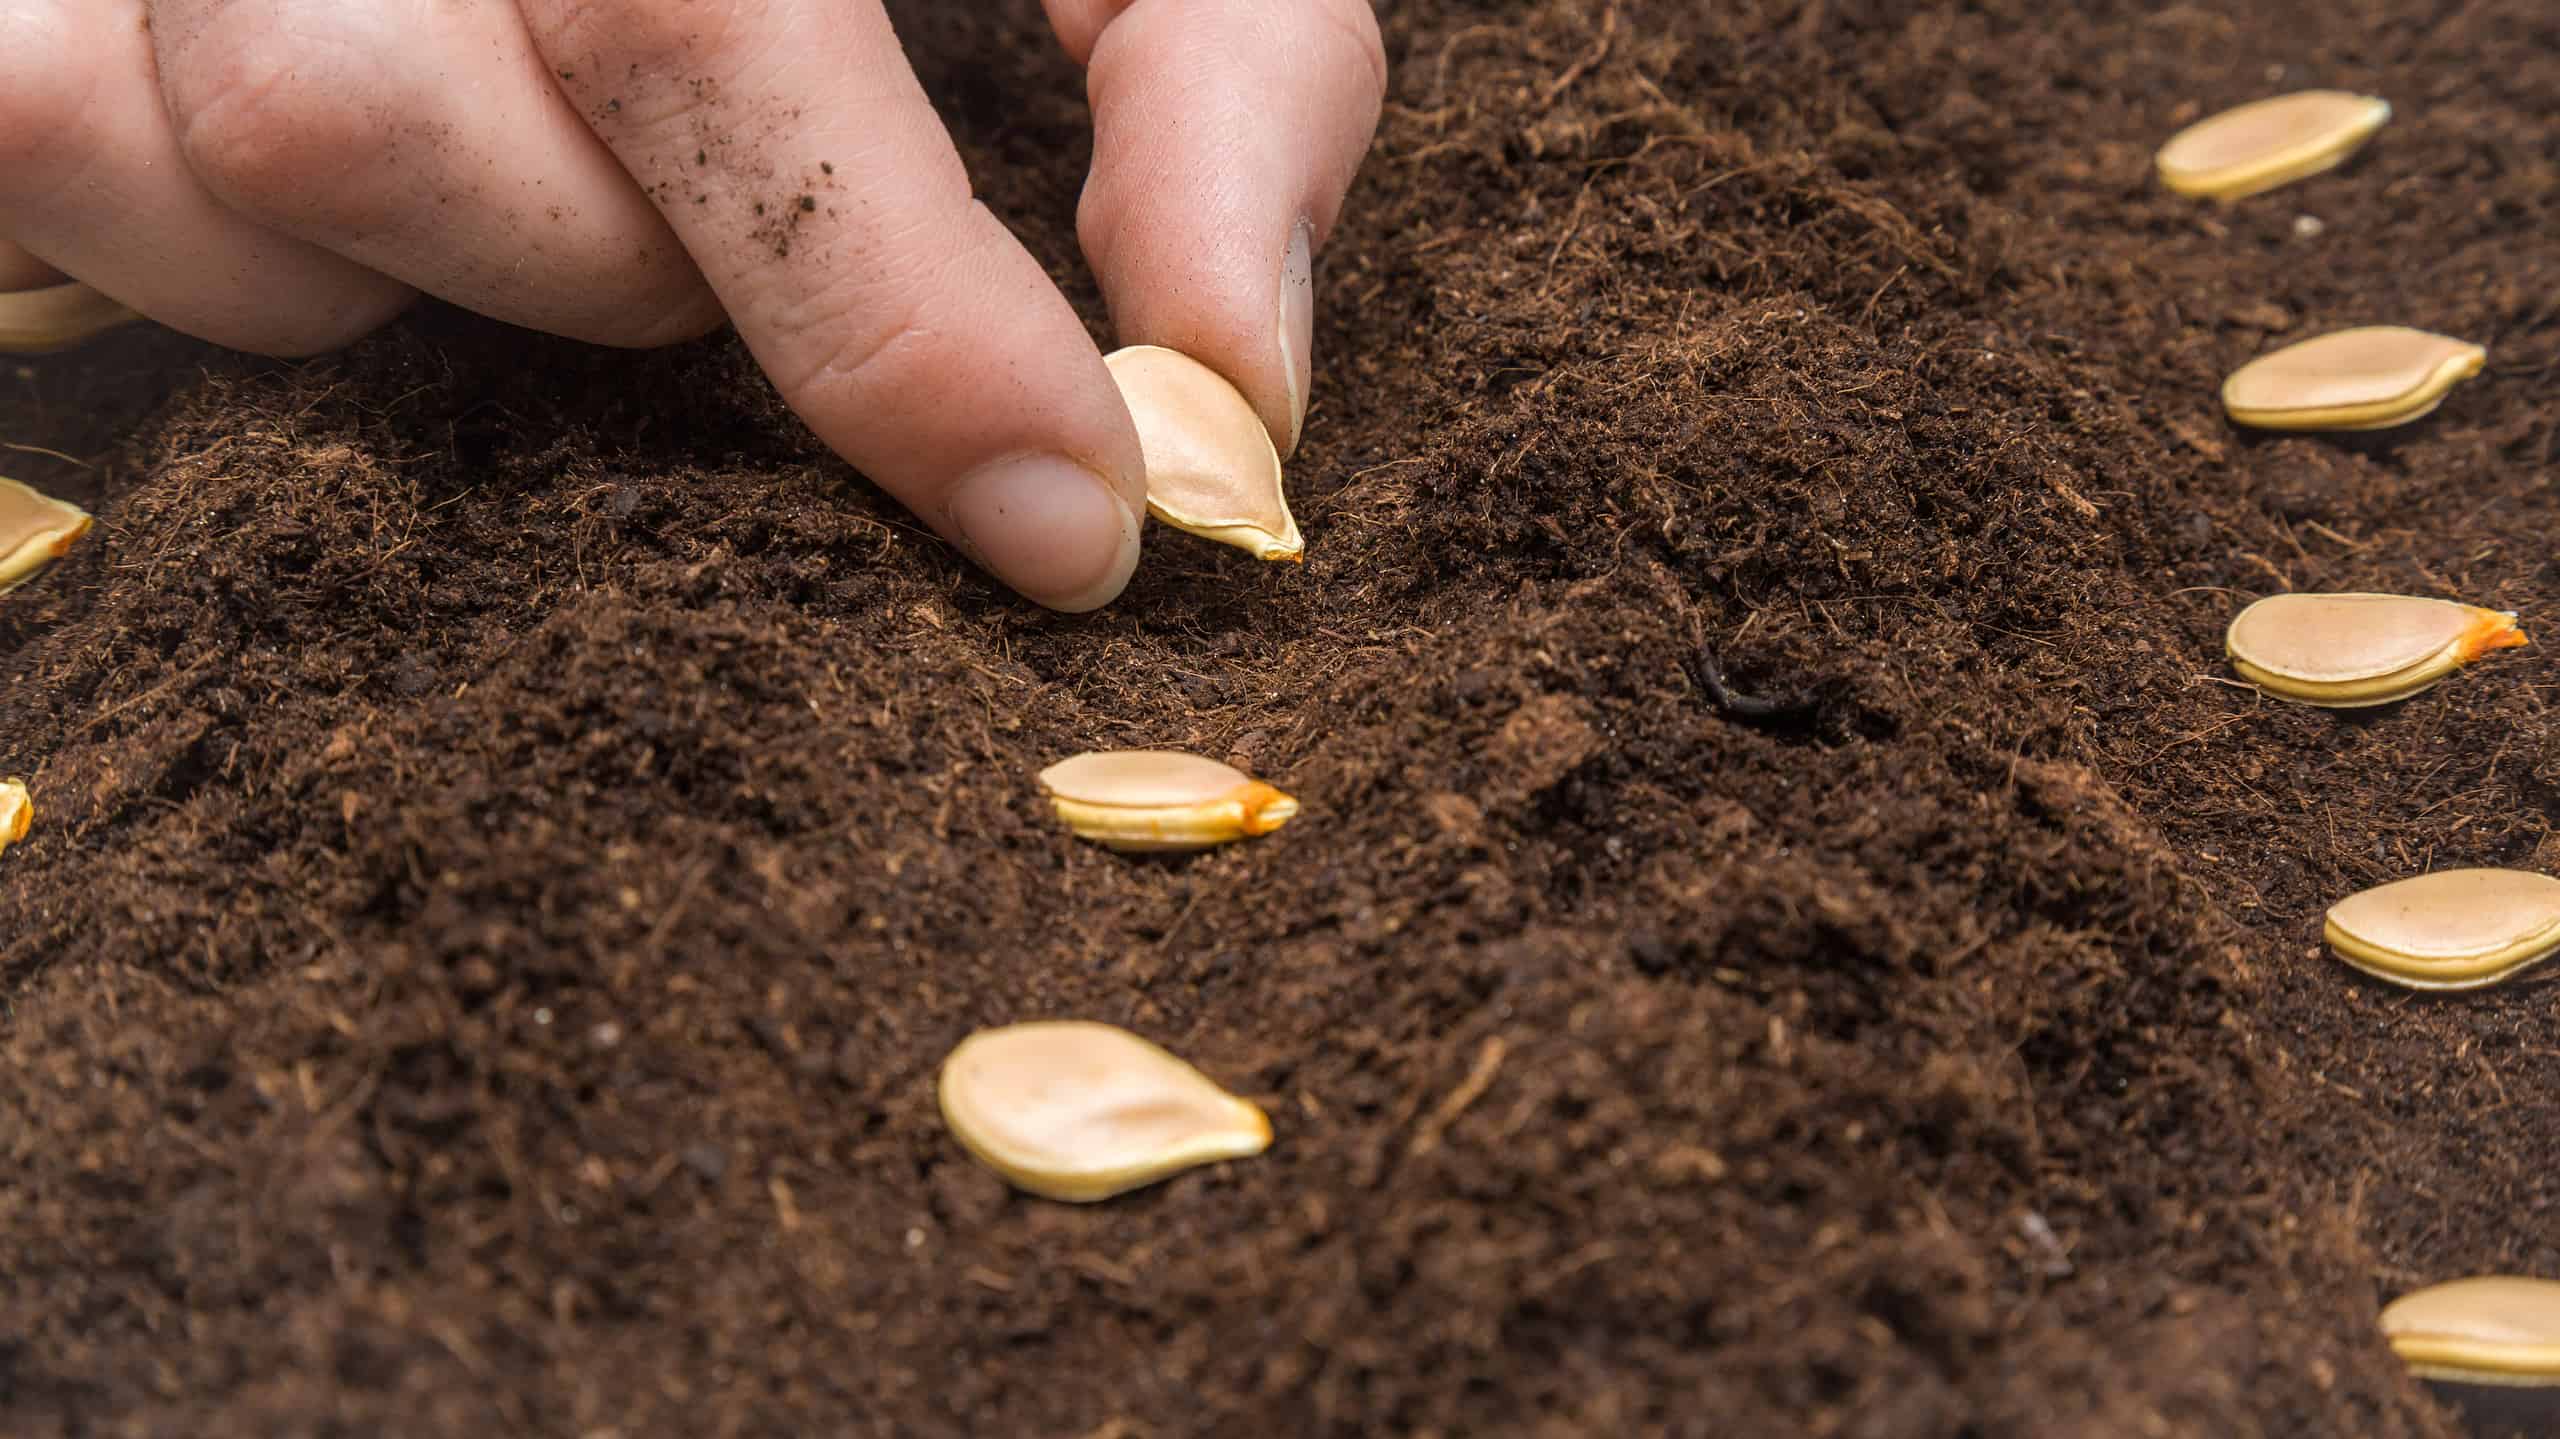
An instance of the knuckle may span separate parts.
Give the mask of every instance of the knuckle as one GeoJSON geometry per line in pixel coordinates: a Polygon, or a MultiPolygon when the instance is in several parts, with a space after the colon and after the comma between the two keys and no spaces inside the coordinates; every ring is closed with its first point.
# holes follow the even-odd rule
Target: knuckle
{"type": "Polygon", "coordinates": [[[97,48],[80,19],[81,0],[0,0],[0,194],[39,195],[64,178],[88,147],[81,138],[100,78],[97,48]]]}
{"type": "Polygon", "coordinates": [[[1079,65],[1087,63],[1099,38],[1110,23],[1133,0],[1043,0],[1053,29],[1070,57],[1079,65]]]}
{"type": "Polygon", "coordinates": [[[290,20],[280,20],[274,5],[234,4],[219,11],[162,50],[163,85],[182,153],[198,178],[239,208],[267,216],[302,216],[334,207],[354,190],[336,182],[383,160],[394,143],[384,92],[395,78],[377,40],[360,25],[340,21],[360,11],[322,5],[295,7],[290,20]]]}
{"type": "Polygon", "coordinates": [[[1125,326],[1145,314],[1160,319],[1157,297],[1167,293],[1189,293],[1189,286],[1200,278],[1197,266],[1205,257],[1194,247],[1165,244],[1161,208],[1150,199],[1155,170],[1145,166],[1123,165],[1098,169],[1089,177],[1077,204],[1076,229],[1079,248],[1095,273],[1117,322],[1125,326]]]}
{"type": "Polygon", "coordinates": [[[777,322],[777,359],[771,375],[780,392],[792,403],[868,406],[874,398],[896,395],[911,387],[940,343],[930,319],[930,303],[917,296],[891,300],[867,295],[846,309],[830,313],[811,307],[783,316],[777,322]]]}
{"type": "Polygon", "coordinates": [[[634,349],[649,349],[692,341],[718,327],[727,317],[709,286],[696,278],[684,294],[632,307],[622,325],[610,334],[599,337],[599,342],[634,349]]]}
{"type": "Polygon", "coordinates": [[[565,88],[583,101],[598,102],[622,85],[672,75],[688,63],[716,54],[729,45],[753,0],[518,0],[518,8],[532,41],[565,88]]]}
{"type": "Polygon", "coordinates": [[[1388,60],[1376,12],[1368,0],[1313,0],[1314,7],[1346,45],[1367,74],[1372,98],[1383,98],[1388,80],[1388,60]]]}
{"type": "Polygon", "coordinates": [[[1079,196],[1075,219],[1079,248],[1093,266],[1107,273],[1116,250],[1120,218],[1130,207],[1124,202],[1124,192],[1128,187],[1115,170],[1107,173],[1098,167],[1087,179],[1079,196]]]}
{"type": "Polygon", "coordinates": [[[902,397],[931,391],[935,383],[964,368],[965,329],[951,313],[955,293],[950,278],[982,250],[982,242],[954,237],[976,227],[954,226],[935,232],[939,247],[900,245],[898,258],[876,253],[860,279],[829,287],[775,313],[773,378],[787,398],[855,408],[895,408],[902,397]]]}
{"type": "Polygon", "coordinates": [[[288,309],[261,318],[255,325],[221,337],[231,347],[278,358],[301,359],[330,353],[346,348],[395,319],[415,298],[403,288],[386,287],[380,294],[340,310],[316,311],[288,309]]]}

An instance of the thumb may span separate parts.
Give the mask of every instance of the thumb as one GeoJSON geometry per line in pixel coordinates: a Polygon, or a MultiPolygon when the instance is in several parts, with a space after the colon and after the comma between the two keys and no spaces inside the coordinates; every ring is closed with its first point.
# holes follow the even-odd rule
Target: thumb
{"type": "Polygon", "coordinates": [[[1069,52],[1086,61],[1095,132],[1093,167],[1078,214],[1080,239],[1102,284],[1123,343],[1157,344],[1192,355],[1230,380],[1252,401],[1283,454],[1294,451],[1307,405],[1314,315],[1314,255],[1331,228],[1376,126],[1385,80],[1384,49],[1367,0],[1047,0],[1050,16],[1069,52]]]}

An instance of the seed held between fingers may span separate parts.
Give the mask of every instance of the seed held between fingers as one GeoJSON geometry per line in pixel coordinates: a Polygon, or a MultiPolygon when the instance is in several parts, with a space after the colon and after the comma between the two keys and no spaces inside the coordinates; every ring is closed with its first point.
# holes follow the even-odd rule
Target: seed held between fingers
{"type": "Polygon", "coordinates": [[[2485,652],[2527,644],[2511,613],[2423,597],[2365,593],[2315,594],[2272,595],[2245,608],[2227,629],[2226,649],[2240,675],[2269,695],[2327,708],[2358,708],[2395,702],[2420,692],[2485,652]]]}
{"type": "Polygon", "coordinates": [[[0,476],[0,595],[19,587],[64,554],[92,526],[92,516],[77,507],[45,495],[17,481],[0,476]]]}
{"type": "Polygon", "coordinates": [[[2156,158],[2157,170],[2167,187],[2185,195],[2226,200],[2244,198],[2335,167],[2362,146],[2391,116],[2390,104],[2378,98],[2328,90],[2315,90],[2268,98],[2210,116],[2180,131],[2161,147],[2156,158]]]}
{"type": "Polygon", "coordinates": [[[67,348],[140,318],[135,312],[87,285],[71,282],[31,290],[0,292],[0,354],[36,355],[67,348]]]}
{"type": "Polygon", "coordinates": [[[1209,367],[1175,350],[1135,345],[1104,357],[1133,417],[1147,470],[1149,509],[1158,519],[1195,534],[1242,548],[1265,560],[1297,562],[1303,559],[1304,541],[1286,503],[1279,455],[1256,410],[1232,384],[1209,367]]]}
{"type": "Polygon", "coordinates": [[[1203,1164],[1262,1153],[1272,1141],[1271,1123],[1257,1105],[1226,1092],[1190,1064],[1125,1030],[1091,1021],[1053,1021],[1020,1024],[973,1033],[951,1052],[941,1069],[937,1097],[947,1124],[968,1151],[1014,1186],[1045,1197],[1075,1202],[1102,1200],[1203,1164]]]}
{"type": "Polygon", "coordinates": [[[2256,428],[2304,431],[2363,431],[2397,427],[2434,412],[2454,385],[2481,372],[2488,352],[2478,345],[2406,326],[2370,326],[2339,331],[2292,344],[2248,362],[2225,379],[2220,396],[2232,421],[2256,428]]]}
{"type": "Polygon", "coordinates": [[[2344,963],[2376,977],[2408,988],[2445,991],[2481,988],[2503,981],[2560,950],[2560,879],[2533,872],[2487,868],[2468,868],[2435,872],[2378,886],[2341,900],[2328,911],[2323,938],[2344,963]]]}
{"type": "Polygon", "coordinates": [[[1048,767],[1038,777],[1059,819],[1081,837],[1121,851],[1188,851],[1268,833],[1287,823],[1300,810],[1296,799],[1221,762],[1174,751],[1114,751],[1083,753],[1048,767]]]}
{"type": "Polygon", "coordinates": [[[33,809],[30,793],[21,781],[0,781],[0,851],[5,851],[10,845],[23,840],[31,828],[33,809]]]}

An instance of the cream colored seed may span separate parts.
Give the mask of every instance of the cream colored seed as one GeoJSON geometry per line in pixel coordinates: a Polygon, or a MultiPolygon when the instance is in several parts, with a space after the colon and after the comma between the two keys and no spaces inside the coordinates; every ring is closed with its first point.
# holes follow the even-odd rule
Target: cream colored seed
{"type": "Polygon", "coordinates": [[[2371,326],[2338,331],[2293,344],[2248,362],[2227,378],[2220,393],[2227,412],[2236,423],[2265,429],[2343,431],[2386,429],[2411,422],[2434,411],[2454,385],[2481,372],[2488,352],[2479,345],[2416,329],[2396,326],[2371,326]]]}
{"type": "Polygon", "coordinates": [[[133,311],[86,285],[74,281],[31,290],[0,292],[0,354],[40,354],[66,348],[139,318],[133,311]]]}
{"type": "Polygon", "coordinates": [[[2272,696],[2329,708],[2354,708],[2390,703],[2420,692],[2485,652],[2527,644],[2511,613],[2429,598],[2382,594],[2276,594],[2248,606],[2231,622],[2225,648],[2241,676],[2272,696]]]}
{"type": "Polygon", "coordinates": [[[1280,458],[1256,410],[1232,384],[1196,359],[1162,347],[1138,346],[1115,351],[1105,359],[1135,422],[1148,472],[1148,508],[1158,518],[1181,529],[1248,550],[1264,560],[1297,562],[1303,558],[1304,543],[1285,499],[1280,458]]]}
{"type": "Polygon", "coordinates": [[[92,517],[77,507],[45,495],[16,481],[0,477],[0,594],[17,588],[62,555],[91,527],[92,517]]]}
{"type": "Polygon", "coordinates": [[[2560,879],[2525,871],[2470,867],[2436,872],[2377,886],[2340,901],[2328,911],[2323,938],[2344,962],[2375,977],[2415,989],[2464,990],[2496,984],[2560,950],[2560,879]]]}
{"type": "Polygon", "coordinates": [[[953,1133],[973,1155],[1019,1189],[1077,1203],[1103,1199],[1205,1163],[1260,1154],[1272,1141],[1270,1121],[1256,1105],[1226,1092],[1187,1062],[1114,1026],[1077,1020],[1019,1024],[975,1033],[956,1047],[942,1066],[939,1105],[953,1133]]]}
{"type": "Polygon", "coordinates": [[[1299,812],[1297,800],[1225,764],[1198,756],[1173,751],[1117,751],[1084,753],[1049,766],[1038,775],[1059,819],[1078,835],[1119,851],[1195,850],[1276,830],[1299,812]]]}
{"type": "Polygon", "coordinates": [[[33,815],[31,796],[25,785],[18,780],[0,781],[0,851],[5,851],[8,846],[24,839],[31,827],[33,815]]]}
{"type": "Polygon", "coordinates": [[[2560,1387],[2560,1282],[2512,1276],[2481,1276],[2442,1283],[2404,1295],[2382,1310],[2379,1322],[2387,1342],[2418,1376],[2434,1380],[2475,1384],[2560,1387]]]}
{"type": "Polygon", "coordinates": [[[2358,149],[2391,117],[2390,105],[2379,98],[2322,90],[2272,97],[2211,116],[2184,129],[2162,146],[2155,161],[2164,184],[2181,194],[2226,200],[2244,198],[2335,167],[2358,149]]]}

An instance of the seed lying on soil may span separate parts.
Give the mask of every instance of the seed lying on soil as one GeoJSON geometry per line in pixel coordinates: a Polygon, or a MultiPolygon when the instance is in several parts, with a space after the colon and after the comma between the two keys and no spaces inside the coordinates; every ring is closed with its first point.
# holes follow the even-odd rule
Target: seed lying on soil
{"type": "Polygon", "coordinates": [[[1296,799],[1221,762],[1173,751],[1114,751],[1083,753],[1045,768],[1038,776],[1060,820],[1080,836],[1121,851],[1175,851],[1200,849],[1278,829],[1300,811],[1296,799]]]}
{"type": "Polygon", "coordinates": [[[91,527],[93,517],[77,507],[45,495],[17,481],[0,476],[0,594],[19,587],[65,553],[91,527]]]}
{"type": "Polygon", "coordinates": [[[2470,867],[2436,872],[2377,886],[2340,901],[2328,911],[2323,938],[2345,963],[2376,977],[2413,989],[2462,990],[2494,985],[2560,950],[2560,879],[2533,872],[2470,867]]]}
{"type": "Polygon", "coordinates": [[[1161,346],[1135,346],[1106,355],[1106,362],[1133,416],[1148,472],[1148,509],[1161,520],[1192,533],[1244,549],[1265,560],[1299,562],[1305,545],[1284,497],[1280,458],[1257,412],[1233,385],[1201,362],[1161,346]]]}
{"type": "Polygon", "coordinates": [[[84,284],[70,282],[31,290],[0,292],[0,354],[40,354],[66,348],[139,318],[133,311],[84,284]]]}
{"type": "Polygon", "coordinates": [[[22,782],[0,780],[0,852],[10,845],[24,839],[31,826],[33,810],[30,793],[22,782]]]}
{"type": "Polygon", "coordinates": [[[2367,707],[2402,700],[2435,684],[2458,667],[2490,651],[2527,644],[2511,613],[2423,597],[2363,593],[2297,594],[2272,595],[2245,608],[2228,627],[2226,649],[2240,675],[2270,695],[2311,705],[2335,708],[2367,707]]]}
{"type": "Polygon", "coordinates": [[[1272,1141],[1270,1121],[1255,1104],[1228,1093],[1183,1060],[1125,1030],[1094,1022],[1054,1021],[1021,1024],[974,1033],[953,1050],[941,1069],[938,1100],[947,1123],[966,1149],[1013,1185],[1032,1193],[1076,1203],[1103,1199],[1205,1163],[1260,1154],[1272,1141]]]}
{"type": "Polygon", "coordinates": [[[2513,1276],[2482,1276],[2439,1284],[2401,1296],[2382,1311],[2379,1322],[2387,1342],[2415,1375],[2439,1386],[2484,1432],[2548,1434],[2560,1430],[2560,1282],[2513,1276]]]}
{"type": "Polygon", "coordinates": [[[2169,189],[2188,195],[2234,201],[2335,167],[2365,143],[2391,117],[2390,105],[2382,99],[2336,91],[2314,90],[2259,100],[2198,121],[2173,136],[2157,153],[2157,171],[2169,189]]]}
{"type": "Polygon", "coordinates": [[[2379,430],[2409,423],[2434,411],[2454,385],[2481,372],[2488,352],[2479,345],[2399,325],[2347,329],[2305,340],[2254,359],[2232,373],[2221,388],[2222,400],[2232,421],[2253,427],[2286,430],[2379,430]]]}

